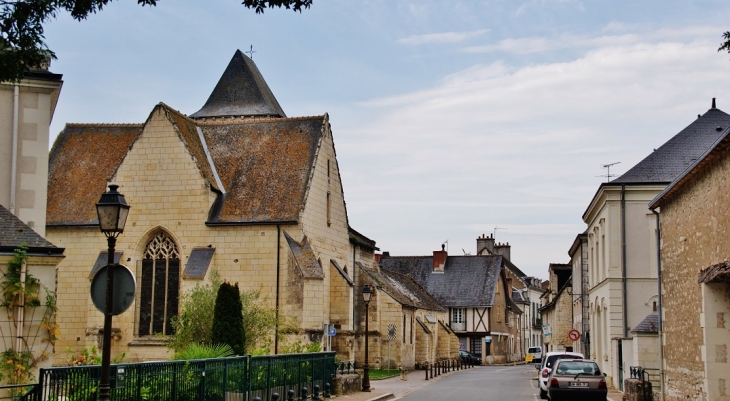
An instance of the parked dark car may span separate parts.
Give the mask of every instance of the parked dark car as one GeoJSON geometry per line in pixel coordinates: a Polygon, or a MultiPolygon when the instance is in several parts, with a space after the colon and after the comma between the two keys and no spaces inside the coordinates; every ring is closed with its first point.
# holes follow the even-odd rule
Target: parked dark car
{"type": "Polygon", "coordinates": [[[464,364],[477,365],[481,365],[482,362],[480,357],[467,351],[460,350],[459,352],[460,356],[461,359],[464,364]]]}
{"type": "Polygon", "coordinates": [[[591,360],[573,359],[563,359],[556,362],[554,367],[549,377],[548,396],[551,401],[605,401],[607,396],[607,387],[604,374],[600,370],[596,362],[591,360]]]}

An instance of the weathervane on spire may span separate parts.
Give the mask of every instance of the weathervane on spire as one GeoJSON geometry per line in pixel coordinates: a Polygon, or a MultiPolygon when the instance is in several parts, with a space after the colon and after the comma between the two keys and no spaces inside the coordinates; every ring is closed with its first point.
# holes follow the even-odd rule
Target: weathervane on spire
{"type": "Polygon", "coordinates": [[[249,54],[249,57],[252,61],[253,57],[253,53],[257,52],[253,50],[253,46],[251,44],[250,49],[250,50],[243,53],[249,54]]]}

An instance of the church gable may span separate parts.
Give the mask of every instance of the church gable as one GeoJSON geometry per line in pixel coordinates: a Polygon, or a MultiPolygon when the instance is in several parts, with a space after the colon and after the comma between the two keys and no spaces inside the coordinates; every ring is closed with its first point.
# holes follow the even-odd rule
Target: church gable
{"type": "Polygon", "coordinates": [[[217,172],[210,158],[209,152],[201,131],[195,124],[193,120],[172,109],[161,102],[158,106],[162,112],[164,112],[167,118],[173,125],[176,131],[195,161],[197,167],[213,189],[219,192],[225,192],[221,185],[217,172]]]}
{"type": "Polygon", "coordinates": [[[349,228],[343,189],[332,135],[327,115],[325,115],[325,121],[317,148],[309,183],[306,188],[301,221],[304,232],[318,249],[331,249],[323,244],[337,243],[341,246],[336,248],[338,252],[328,256],[335,259],[349,260],[349,256],[338,251],[342,249],[349,249],[349,228]]]}
{"type": "MultiPolygon", "coordinates": [[[[169,153],[163,156],[169,150],[158,139],[148,140],[150,135],[154,137],[174,133],[177,141],[182,144],[187,154],[183,159],[192,160],[199,176],[216,192],[221,191],[215,168],[207,154],[207,148],[193,121],[176,111],[161,103],[154,108],[144,125],[76,124],[68,124],[55,143],[50,155],[49,172],[48,225],[98,225],[95,204],[100,194],[104,192],[109,181],[115,181],[126,186],[142,182],[146,185],[161,185],[175,181],[180,172],[172,172],[173,178],[164,174],[170,170],[176,156],[169,153]],[[133,145],[144,147],[132,163],[126,159],[134,152],[133,145]],[[118,176],[119,171],[125,163],[133,164],[125,172],[126,176],[118,176]],[[146,175],[147,179],[139,180],[146,175]]],[[[173,169],[181,167],[176,165],[173,169]]]]}

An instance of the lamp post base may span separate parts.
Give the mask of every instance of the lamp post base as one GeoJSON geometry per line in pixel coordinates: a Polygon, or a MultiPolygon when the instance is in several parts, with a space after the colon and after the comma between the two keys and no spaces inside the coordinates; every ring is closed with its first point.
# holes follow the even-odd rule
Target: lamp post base
{"type": "Polygon", "coordinates": [[[369,370],[369,366],[365,365],[363,368],[364,377],[363,378],[362,387],[362,391],[365,392],[369,392],[371,391],[370,387],[369,370]]]}

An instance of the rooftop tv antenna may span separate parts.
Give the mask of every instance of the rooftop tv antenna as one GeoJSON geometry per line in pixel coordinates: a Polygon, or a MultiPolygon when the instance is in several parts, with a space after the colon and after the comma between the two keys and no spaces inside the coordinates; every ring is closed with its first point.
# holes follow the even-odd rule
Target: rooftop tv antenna
{"type": "Polygon", "coordinates": [[[249,54],[249,57],[252,61],[253,57],[253,53],[257,52],[255,50],[254,52],[252,45],[250,46],[250,50],[243,53],[249,54]]]}
{"type": "Polygon", "coordinates": [[[443,242],[445,243],[442,243],[442,247],[446,246],[445,247],[445,249],[448,253],[448,244],[449,240],[448,239],[443,242]]]}
{"type": "MultiPolygon", "coordinates": [[[[614,163],[606,164],[602,166],[603,168],[607,170],[607,172],[605,176],[608,183],[610,180],[610,178],[615,177],[615,175],[611,175],[610,172],[610,167],[615,165],[620,164],[620,162],[616,162],[614,163]]],[[[604,175],[600,175],[596,177],[604,177],[604,175]]]]}
{"type": "Polygon", "coordinates": [[[507,228],[506,228],[495,226],[494,230],[493,231],[493,238],[496,238],[496,231],[499,230],[507,230],[507,228]]]}
{"type": "Polygon", "coordinates": [[[462,250],[465,256],[471,256],[471,253],[464,250],[466,249],[462,248],[462,250]]]}

